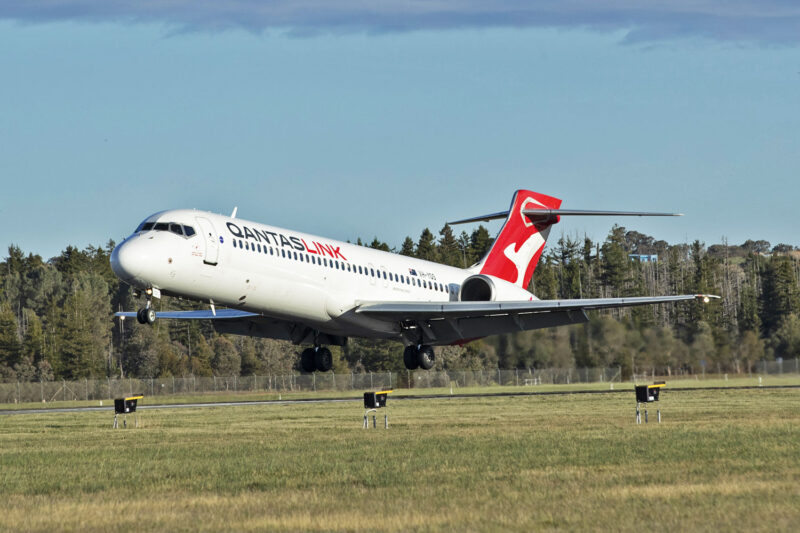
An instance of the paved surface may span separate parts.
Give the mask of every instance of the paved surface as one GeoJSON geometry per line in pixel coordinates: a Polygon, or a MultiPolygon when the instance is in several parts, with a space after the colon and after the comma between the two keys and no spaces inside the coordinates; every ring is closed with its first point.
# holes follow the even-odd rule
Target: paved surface
{"type": "MultiPolygon", "coordinates": [[[[620,390],[582,390],[533,392],[508,392],[488,393],[428,395],[393,395],[392,400],[453,400],[471,398],[498,397],[514,397],[579,394],[633,394],[630,388],[620,390]]],[[[217,407],[253,406],[264,405],[283,405],[324,403],[363,402],[362,397],[356,398],[331,398],[255,401],[194,403],[182,404],[139,405],[138,410],[163,409],[183,409],[217,407]]],[[[0,415],[22,415],[60,413],[113,411],[113,402],[106,406],[59,408],[24,409],[14,410],[0,410],[0,415]]],[[[800,388],[800,385],[781,385],[773,386],[707,387],[677,388],[665,389],[670,392],[679,392],[709,390],[741,390],[764,389],[789,389],[800,388]]]]}

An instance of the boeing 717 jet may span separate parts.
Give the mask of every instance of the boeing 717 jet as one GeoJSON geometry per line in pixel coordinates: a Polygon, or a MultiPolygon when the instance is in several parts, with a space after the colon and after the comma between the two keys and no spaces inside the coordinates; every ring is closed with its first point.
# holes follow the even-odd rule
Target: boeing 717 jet
{"type": "Polygon", "coordinates": [[[586,322],[588,310],[695,300],[707,302],[716,296],[702,294],[621,298],[539,300],[527,290],[551,228],[563,216],[674,216],[669,213],[651,213],[561,209],[561,200],[527,190],[517,190],[507,211],[457,221],[450,224],[506,219],[487,254],[476,265],[462,269],[235,218],[197,210],[169,210],[150,215],[111,253],[111,268],[120,279],[146,296],[146,305],[137,312],[119,312],[115,316],[136,317],[141,324],[152,324],[158,319],[211,320],[217,332],[288,340],[297,345],[309,345],[301,354],[301,367],[308,372],[329,370],[333,364],[329,345],[344,345],[349,337],[392,339],[403,343],[405,367],[429,369],[435,364],[433,346],[459,344],[485,336],[586,322]],[[151,303],[163,294],[208,303],[209,310],[156,312],[151,303]]]}

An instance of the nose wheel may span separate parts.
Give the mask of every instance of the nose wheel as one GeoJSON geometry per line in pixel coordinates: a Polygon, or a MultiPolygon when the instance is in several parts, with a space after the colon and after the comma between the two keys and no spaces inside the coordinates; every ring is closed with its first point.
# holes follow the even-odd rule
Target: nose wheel
{"type": "Polygon", "coordinates": [[[151,307],[147,307],[137,311],[137,321],[141,324],[148,324],[152,325],[156,320],[157,316],[155,310],[151,307]]]}

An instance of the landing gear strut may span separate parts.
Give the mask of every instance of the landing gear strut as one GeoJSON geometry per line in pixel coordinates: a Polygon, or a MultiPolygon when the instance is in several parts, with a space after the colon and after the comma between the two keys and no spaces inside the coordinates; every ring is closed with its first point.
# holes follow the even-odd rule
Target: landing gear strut
{"type": "Polygon", "coordinates": [[[151,305],[152,301],[152,297],[151,293],[148,293],[145,307],[137,311],[137,321],[141,324],[148,324],[152,325],[156,320],[157,316],[155,311],[151,305]]]}
{"type": "Polygon", "coordinates": [[[322,347],[316,346],[316,347],[304,349],[301,355],[301,367],[303,371],[310,373],[315,371],[326,372],[332,369],[332,352],[326,347],[322,347]]]}
{"type": "Polygon", "coordinates": [[[408,370],[414,370],[418,368],[421,368],[425,370],[429,370],[435,365],[435,354],[433,348],[427,345],[420,345],[418,346],[412,345],[406,347],[404,351],[404,364],[408,370]]]}

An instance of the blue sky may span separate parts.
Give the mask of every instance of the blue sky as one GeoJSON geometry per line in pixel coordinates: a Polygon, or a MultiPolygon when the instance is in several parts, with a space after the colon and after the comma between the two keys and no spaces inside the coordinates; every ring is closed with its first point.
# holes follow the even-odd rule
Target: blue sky
{"type": "MultiPolygon", "coordinates": [[[[682,219],[629,219],[616,222],[672,242],[764,239],[798,245],[800,172],[800,11],[787,2],[736,2],[736,9],[711,0],[698,9],[674,10],[684,2],[652,3],[651,12],[625,7],[632,2],[563,2],[561,12],[547,2],[440,2],[438,12],[422,11],[417,4],[384,1],[385,10],[364,12],[362,2],[252,2],[130,2],[66,1],[5,2],[0,8],[0,248],[12,243],[49,258],[71,243],[80,247],[124,238],[147,214],[167,208],[192,207],[227,213],[237,205],[240,217],[344,240],[377,236],[398,247],[407,234],[416,239],[425,226],[437,232],[446,220],[505,210],[515,188],[527,188],[563,198],[565,207],[589,209],[673,210],[687,214],[682,219]]],[[[563,220],[558,230],[603,239],[615,219],[563,220]]]]}

